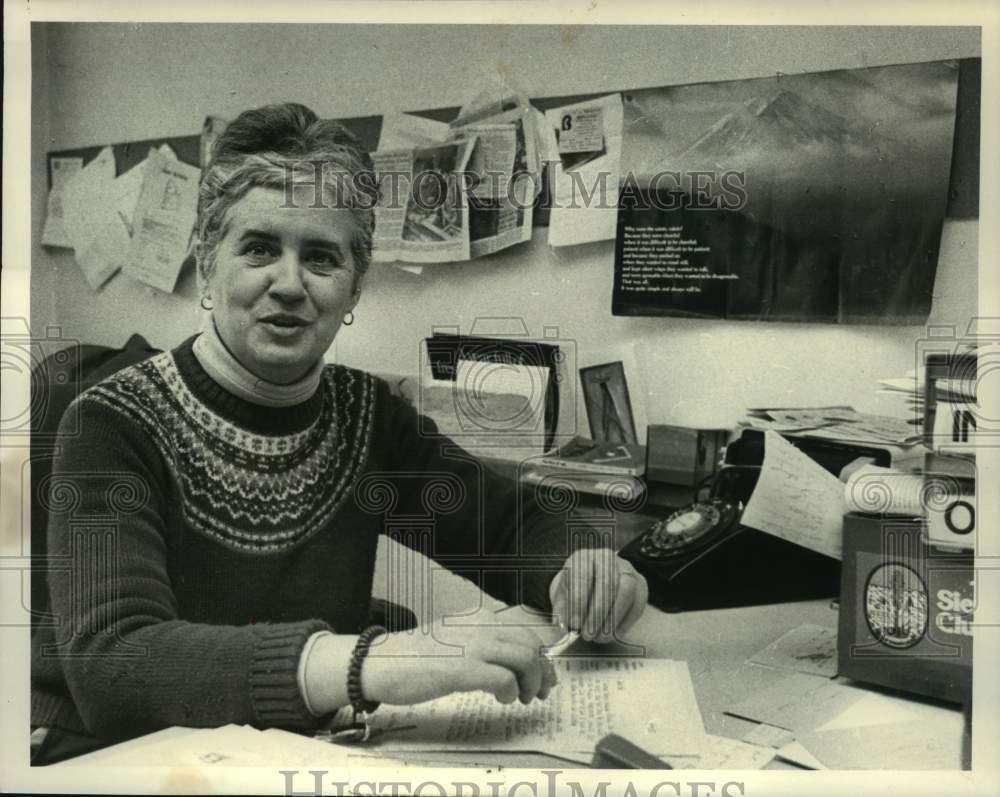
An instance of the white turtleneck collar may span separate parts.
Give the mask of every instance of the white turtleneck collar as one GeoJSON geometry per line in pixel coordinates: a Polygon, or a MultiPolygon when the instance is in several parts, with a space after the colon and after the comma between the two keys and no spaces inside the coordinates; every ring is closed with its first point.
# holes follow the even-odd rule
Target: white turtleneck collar
{"type": "Polygon", "coordinates": [[[260,405],[272,407],[290,407],[301,403],[312,397],[319,386],[323,369],[322,358],[299,380],[290,384],[277,384],[257,377],[238,361],[225,345],[216,328],[214,320],[210,318],[202,332],[193,343],[193,352],[199,363],[213,380],[221,386],[241,399],[260,405]]]}

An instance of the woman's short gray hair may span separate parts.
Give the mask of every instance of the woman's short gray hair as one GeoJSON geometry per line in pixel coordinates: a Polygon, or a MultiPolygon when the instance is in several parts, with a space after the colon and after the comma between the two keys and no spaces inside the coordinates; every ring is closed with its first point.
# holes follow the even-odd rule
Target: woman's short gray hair
{"type": "Polygon", "coordinates": [[[206,282],[213,273],[217,249],[227,230],[229,210],[254,187],[280,188],[291,198],[293,185],[313,185],[323,192],[322,201],[351,210],[355,222],[351,245],[356,268],[356,287],[370,263],[374,222],[375,177],[371,158],[352,134],[339,123],[320,119],[312,110],[298,103],[283,103],[245,111],[228,125],[214,146],[208,166],[203,172],[200,183],[197,225],[198,242],[197,257],[199,276],[206,282]]]}

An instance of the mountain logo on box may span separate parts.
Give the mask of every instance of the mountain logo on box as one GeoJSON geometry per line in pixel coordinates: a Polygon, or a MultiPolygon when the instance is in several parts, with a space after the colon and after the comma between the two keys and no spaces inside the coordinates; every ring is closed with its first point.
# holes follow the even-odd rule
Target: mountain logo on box
{"type": "Polygon", "coordinates": [[[865,587],[864,598],[865,619],[872,634],[880,643],[895,649],[906,649],[915,645],[925,636],[928,620],[928,598],[927,589],[922,579],[912,568],[896,563],[889,563],[874,569],[869,576],[865,587]]]}

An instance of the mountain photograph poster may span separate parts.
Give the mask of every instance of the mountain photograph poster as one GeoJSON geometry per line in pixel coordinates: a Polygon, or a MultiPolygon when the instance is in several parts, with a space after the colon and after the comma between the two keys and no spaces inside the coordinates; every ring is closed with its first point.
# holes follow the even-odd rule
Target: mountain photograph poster
{"type": "Polygon", "coordinates": [[[615,315],[882,324],[917,324],[925,322],[930,309],[947,200],[955,122],[958,62],[941,61],[629,91],[624,93],[624,127],[612,310],[615,315]]]}

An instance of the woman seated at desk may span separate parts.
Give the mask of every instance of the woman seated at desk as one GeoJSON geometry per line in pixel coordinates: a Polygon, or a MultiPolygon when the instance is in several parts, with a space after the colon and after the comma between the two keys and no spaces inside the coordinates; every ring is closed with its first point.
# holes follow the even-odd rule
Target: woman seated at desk
{"type": "MultiPolygon", "coordinates": [[[[342,323],[351,323],[371,254],[373,213],[359,186],[374,185],[371,161],[348,132],[299,105],[285,104],[244,112],[221,135],[200,186],[196,259],[209,324],[177,348],[125,369],[84,393],[69,413],[80,433],[63,435],[50,491],[49,555],[71,560],[74,573],[49,575],[53,612],[63,623],[37,632],[33,645],[32,726],[50,729],[34,764],[167,727],[238,724],[308,730],[322,726],[339,707],[353,706],[360,717],[378,703],[411,704],[457,691],[486,690],[504,702],[546,698],[555,676],[540,650],[543,641],[529,628],[486,627],[464,630],[462,655],[444,655],[433,633],[388,632],[368,622],[378,534],[384,531],[383,497],[391,495],[397,513],[420,515],[436,505],[430,553],[466,570],[501,559],[511,565],[521,536],[528,556],[566,555],[566,529],[529,500],[518,518],[514,484],[491,474],[444,437],[422,433],[417,414],[379,379],[361,371],[322,362],[342,323]],[[117,512],[110,548],[88,548],[70,518],[109,515],[117,512]],[[432,476],[457,487],[453,496],[433,498],[424,490],[432,476]]],[[[524,570],[522,596],[515,585],[485,585],[501,600],[534,603],[589,639],[606,640],[638,619],[646,603],[646,582],[610,550],[578,550],[548,570],[524,570]]]]}

